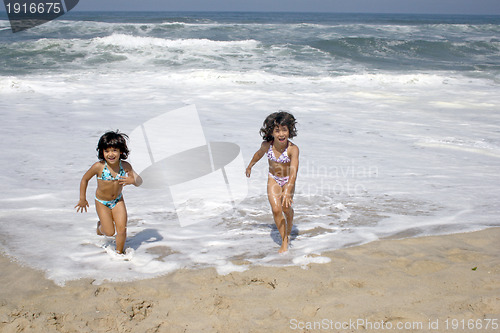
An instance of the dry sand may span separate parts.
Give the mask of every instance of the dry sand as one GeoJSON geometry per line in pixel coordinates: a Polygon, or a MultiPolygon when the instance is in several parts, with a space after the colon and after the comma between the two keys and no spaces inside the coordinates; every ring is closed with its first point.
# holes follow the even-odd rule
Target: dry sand
{"type": "Polygon", "coordinates": [[[273,268],[269,267],[253,267],[245,272],[218,276],[214,269],[184,270],[159,278],[126,283],[106,283],[95,286],[91,280],[74,281],[61,288],[45,278],[43,273],[19,265],[4,257],[0,257],[0,332],[287,332],[500,332],[500,228],[491,228],[480,232],[399,240],[382,240],[365,245],[336,251],[328,254],[332,261],[328,264],[311,264],[306,269],[298,267],[273,268]]]}

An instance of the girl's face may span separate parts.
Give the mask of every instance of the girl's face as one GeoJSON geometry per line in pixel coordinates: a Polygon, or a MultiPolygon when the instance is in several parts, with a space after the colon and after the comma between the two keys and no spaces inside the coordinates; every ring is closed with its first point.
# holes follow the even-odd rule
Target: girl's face
{"type": "Polygon", "coordinates": [[[107,163],[112,164],[119,162],[120,158],[121,152],[119,148],[111,147],[107,147],[109,148],[104,149],[103,154],[105,159],[107,163]]]}
{"type": "Polygon", "coordinates": [[[280,143],[285,144],[287,141],[289,137],[289,130],[287,126],[283,125],[276,125],[273,130],[272,135],[275,141],[276,143],[276,141],[280,143]]]}

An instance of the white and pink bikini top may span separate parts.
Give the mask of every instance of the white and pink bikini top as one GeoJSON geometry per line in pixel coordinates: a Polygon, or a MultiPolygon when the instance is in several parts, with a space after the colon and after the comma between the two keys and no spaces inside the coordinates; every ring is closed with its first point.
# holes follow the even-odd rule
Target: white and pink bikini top
{"type": "Polygon", "coordinates": [[[274,161],[278,163],[288,163],[291,161],[289,157],[288,156],[287,151],[289,144],[288,142],[287,145],[287,146],[281,155],[277,159],[276,157],[273,150],[273,143],[271,143],[270,147],[267,153],[267,156],[269,160],[274,161]]]}

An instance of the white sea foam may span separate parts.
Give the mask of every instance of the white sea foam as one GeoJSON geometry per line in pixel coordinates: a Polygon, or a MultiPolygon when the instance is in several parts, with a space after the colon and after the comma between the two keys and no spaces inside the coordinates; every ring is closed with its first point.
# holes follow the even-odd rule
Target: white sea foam
{"type": "MultiPolygon", "coordinates": [[[[330,75],[326,61],[335,62],[324,50],[313,54],[326,62],[305,62],[291,55],[317,52],[311,47],[276,43],[270,46],[257,39],[246,39],[221,42],[199,38],[163,38],[145,35],[128,38],[114,26],[111,35],[36,41],[38,48],[77,55],[49,70],[0,76],[0,108],[2,115],[0,174],[0,249],[25,264],[43,270],[46,276],[60,284],[80,278],[121,281],[149,278],[170,273],[178,269],[212,267],[220,274],[251,269],[255,265],[294,265],[302,267],[328,261],[325,252],[386,237],[406,237],[476,230],[498,225],[500,126],[498,83],[484,75],[473,76],[445,70],[425,70],[410,72],[404,69],[366,72],[362,65],[339,61],[345,70],[342,75],[330,75]],[[294,201],[295,218],[290,251],[283,255],[277,253],[280,243],[266,196],[267,162],[262,160],[253,169],[247,198],[234,209],[188,227],[181,227],[169,191],[127,187],[123,191],[129,214],[127,253],[121,256],[114,252],[114,238],[95,235],[97,218],[92,200],[96,185],[92,180],[86,193],[91,205],[87,213],[77,214],[74,208],[79,196],[79,183],[83,174],[96,159],[95,147],[103,131],[119,129],[127,133],[149,120],[174,109],[193,104],[197,107],[205,137],[210,142],[231,142],[238,145],[247,164],[260,144],[259,128],[267,114],[282,109],[294,113],[298,120],[298,136],[292,140],[300,147],[300,168],[294,201]],[[174,59],[176,53],[184,55],[178,66],[155,66],[155,58],[174,59]],[[108,56],[107,52],[123,56],[123,60],[91,62],[99,57],[108,56]],[[274,61],[279,70],[268,70],[274,61]],[[186,66],[186,59],[195,60],[186,66]]],[[[77,23],[90,29],[94,23],[77,23]]]]}
{"type": "MultiPolygon", "coordinates": [[[[11,77],[3,79],[32,89],[16,89],[3,81],[2,106],[7,123],[22,119],[22,124],[2,133],[2,183],[6,185],[0,197],[1,241],[3,250],[26,264],[44,270],[47,276],[58,283],[85,277],[98,281],[139,279],[166,274],[180,268],[215,267],[220,274],[250,269],[249,265],[305,265],[327,261],[321,255],[324,251],[359,244],[394,235],[418,235],[479,229],[494,222],[489,217],[497,213],[499,138],[493,110],[500,102],[495,90],[487,82],[436,75],[367,75],[311,80],[305,77],[287,78],[260,73],[235,74],[203,71],[170,74],[136,73],[124,80],[121,74],[111,74],[102,78],[83,73],[60,76],[11,77]],[[301,149],[301,166],[295,199],[296,223],[292,235],[292,247],[287,255],[278,255],[279,236],[274,226],[265,194],[266,164],[263,160],[255,168],[249,183],[249,196],[236,210],[192,227],[180,228],[169,193],[128,187],[123,191],[129,212],[128,252],[124,257],[114,254],[114,239],[95,236],[96,215],[92,204],[87,214],[76,214],[73,209],[78,197],[78,180],[94,160],[96,141],[103,131],[118,128],[127,133],[148,119],[185,104],[197,104],[207,140],[237,142],[248,161],[259,144],[258,130],[265,115],[278,109],[290,109],[299,119],[299,135],[295,141],[301,149]],[[463,100],[481,102],[488,95],[488,104],[477,108],[434,109],[435,100],[463,100]],[[434,144],[458,147],[462,150],[444,150],[434,144]],[[67,85],[58,93],[61,77],[67,85]],[[473,158],[468,158],[468,149],[475,149],[473,158]],[[151,96],[146,103],[141,96],[151,96]],[[478,94],[465,94],[472,89],[478,94]]],[[[87,196],[91,198],[96,184],[91,184],[87,196]]]]}
{"type": "Polygon", "coordinates": [[[166,48],[171,47],[179,48],[183,50],[196,49],[203,47],[204,48],[237,47],[244,47],[256,48],[259,44],[256,40],[233,41],[215,41],[207,39],[187,39],[171,40],[162,38],[148,37],[133,37],[121,34],[115,34],[110,36],[97,38],[94,40],[98,43],[105,45],[119,46],[129,48],[144,50],[145,47],[157,46],[166,48]]]}

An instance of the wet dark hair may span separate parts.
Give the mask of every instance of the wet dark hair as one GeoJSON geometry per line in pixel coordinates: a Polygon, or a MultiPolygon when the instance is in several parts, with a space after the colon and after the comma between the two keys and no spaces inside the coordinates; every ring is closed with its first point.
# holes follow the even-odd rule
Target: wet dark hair
{"type": "Polygon", "coordinates": [[[260,134],[265,141],[269,142],[273,140],[272,134],[276,126],[287,126],[289,131],[289,138],[294,138],[297,134],[296,125],[296,121],[295,117],[291,114],[287,112],[283,111],[279,111],[271,114],[267,117],[263,123],[263,127],[260,130],[260,134]]]}
{"type": "Polygon", "coordinates": [[[124,160],[128,158],[129,150],[126,141],[129,137],[125,134],[121,133],[117,130],[118,131],[109,131],[102,135],[99,141],[96,149],[98,153],[99,160],[103,161],[105,160],[104,155],[104,150],[110,148],[116,148],[120,150],[120,159],[124,160]]]}

